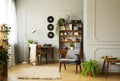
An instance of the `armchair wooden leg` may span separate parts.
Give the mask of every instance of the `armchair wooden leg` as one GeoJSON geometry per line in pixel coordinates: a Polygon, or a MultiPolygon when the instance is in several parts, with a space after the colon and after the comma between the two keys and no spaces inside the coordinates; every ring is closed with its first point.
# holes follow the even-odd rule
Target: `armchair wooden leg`
{"type": "Polygon", "coordinates": [[[78,64],[76,62],[76,73],[77,75],[78,64]]]}
{"type": "Polygon", "coordinates": [[[47,53],[46,55],[46,65],[47,63],[47,53]]]}
{"type": "Polygon", "coordinates": [[[61,72],[61,64],[63,63],[60,63],[59,68],[59,72],[61,72]]]}
{"type": "Polygon", "coordinates": [[[78,62],[78,64],[80,69],[80,73],[82,71],[81,66],[81,61],[78,62]]]}
{"type": "Polygon", "coordinates": [[[40,57],[40,66],[41,64],[41,55],[40,57]]]}
{"type": "Polygon", "coordinates": [[[64,67],[66,71],[66,66],[64,62],[64,67]]]}
{"type": "Polygon", "coordinates": [[[80,72],[82,71],[81,66],[81,64],[79,64],[80,72]]]}

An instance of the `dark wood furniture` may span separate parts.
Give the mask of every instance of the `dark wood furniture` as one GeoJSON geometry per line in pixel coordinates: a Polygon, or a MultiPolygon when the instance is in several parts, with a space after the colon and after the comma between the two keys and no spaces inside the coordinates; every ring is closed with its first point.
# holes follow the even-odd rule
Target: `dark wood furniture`
{"type": "Polygon", "coordinates": [[[76,75],[78,71],[78,65],[80,69],[81,72],[81,60],[79,54],[80,51],[78,50],[59,50],[60,60],[59,70],[61,73],[61,67],[63,63],[64,65],[65,71],[66,69],[66,64],[75,64],[76,66],[76,75]]]}
{"type": "Polygon", "coordinates": [[[46,65],[47,63],[47,52],[43,52],[41,45],[37,45],[36,50],[37,62],[37,64],[41,64],[41,59],[44,57],[46,61],[46,65]]]}
{"type": "Polygon", "coordinates": [[[51,54],[52,61],[54,61],[54,46],[42,46],[41,49],[43,51],[48,53],[46,54],[51,54]]]}
{"type": "Polygon", "coordinates": [[[73,43],[75,47],[74,46],[75,51],[76,49],[80,50],[81,48],[80,57],[83,58],[83,26],[82,22],[79,23],[72,23],[72,30],[70,27],[69,29],[69,24],[67,24],[68,26],[65,26],[65,30],[59,30],[59,50],[69,50],[70,48],[70,44],[73,43]]]}
{"type": "Polygon", "coordinates": [[[113,64],[116,65],[115,63],[118,62],[120,62],[120,59],[110,57],[110,58],[107,56],[101,58],[105,61],[103,61],[102,74],[104,74],[104,70],[106,70],[105,73],[107,79],[108,75],[109,65],[112,65],[110,64],[114,65],[113,64]],[[106,64],[106,69],[105,67],[106,64]]]}
{"type": "MultiPolygon", "coordinates": [[[[37,59],[38,64],[41,64],[41,56],[38,55],[43,52],[44,53],[43,57],[44,55],[46,59],[46,63],[49,61],[47,60],[48,56],[47,58],[48,54],[51,54],[51,58],[53,62],[54,60],[54,47],[52,46],[45,46],[37,45],[36,48],[36,56],[38,56],[37,59]]],[[[28,58],[30,58],[30,46],[29,48],[29,53],[28,51],[29,55],[28,53],[28,58]]]]}

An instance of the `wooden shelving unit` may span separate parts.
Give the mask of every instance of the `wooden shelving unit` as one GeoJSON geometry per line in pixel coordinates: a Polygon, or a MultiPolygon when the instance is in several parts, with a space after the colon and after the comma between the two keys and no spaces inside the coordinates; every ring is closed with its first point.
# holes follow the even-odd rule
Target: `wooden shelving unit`
{"type": "Polygon", "coordinates": [[[75,47],[74,49],[82,49],[83,51],[83,27],[82,23],[78,23],[80,24],[80,28],[79,25],[77,29],[73,28],[77,26],[72,26],[72,30],[69,30],[69,27],[67,30],[65,27],[65,30],[60,30],[59,33],[59,49],[62,50],[69,50],[70,49],[69,46],[70,43],[74,43],[75,47]]]}

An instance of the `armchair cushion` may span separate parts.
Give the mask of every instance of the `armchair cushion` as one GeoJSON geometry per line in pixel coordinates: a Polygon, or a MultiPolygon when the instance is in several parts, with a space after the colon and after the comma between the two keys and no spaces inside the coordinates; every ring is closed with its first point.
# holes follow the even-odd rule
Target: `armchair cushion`
{"type": "Polygon", "coordinates": [[[77,59],[78,58],[77,54],[78,56],[80,52],[78,51],[80,50],[68,50],[67,54],[66,59],[77,59]]]}
{"type": "Polygon", "coordinates": [[[60,62],[71,62],[69,63],[73,62],[76,62],[78,60],[76,59],[60,59],[60,62]]]}

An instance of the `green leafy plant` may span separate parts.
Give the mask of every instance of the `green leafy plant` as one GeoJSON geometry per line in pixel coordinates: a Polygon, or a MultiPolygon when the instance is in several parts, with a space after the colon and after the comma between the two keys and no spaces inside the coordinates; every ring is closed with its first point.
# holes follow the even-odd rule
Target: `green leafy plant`
{"type": "Polygon", "coordinates": [[[8,40],[9,40],[8,37],[9,33],[10,35],[11,27],[7,24],[5,23],[1,25],[3,28],[4,33],[5,33],[4,37],[6,41],[7,48],[8,50],[10,46],[8,40]]]}
{"type": "Polygon", "coordinates": [[[71,47],[75,47],[74,43],[70,43],[69,46],[71,47]]]}
{"type": "Polygon", "coordinates": [[[84,61],[82,64],[83,68],[82,69],[82,75],[85,76],[89,76],[96,77],[98,75],[99,69],[99,65],[97,61],[89,59],[91,60],[87,61],[84,61]]]}
{"type": "Polygon", "coordinates": [[[60,27],[65,26],[66,20],[64,18],[60,18],[60,20],[59,18],[57,22],[56,33],[58,33],[60,29],[60,27]]]}
{"type": "Polygon", "coordinates": [[[34,41],[29,39],[28,42],[29,44],[33,44],[34,41]]]}
{"type": "Polygon", "coordinates": [[[5,50],[7,49],[1,48],[0,51],[0,68],[3,68],[3,66],[7,65],[8,59],[9,59],[7,54],[9,53],[5,50]]]}
{"type": "Polygon", "coordinates": [[[10,33],[11,28],[12,27],[8,26],[8,24],[4,24],[0,25],[3,27],[3,32],[5,33],[4,37],[5,39],[4,40],[6,43],[5,42],[6,46],[5,48],[1,47],[0,48],[0,68],[3,69],[5,67],[7,67],[8,59],[9,59],[8,56],[9,58],[8,54],[8,50],[10,46],[8,40],[8,36],[10,33]]]}
{"type": "Polygon", "coordinates": [[[3,31],[7,34],[5,35],[9,35],[11,28],[11,27],[7,25],[9,24],[2,24],[3,28],[3,31]]]}

